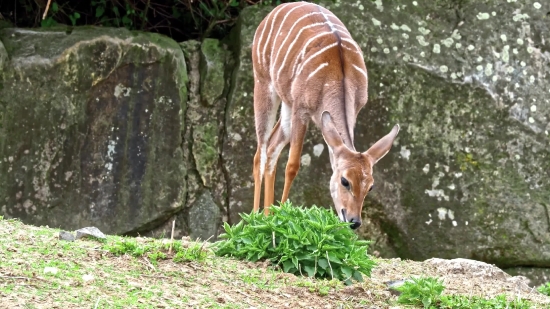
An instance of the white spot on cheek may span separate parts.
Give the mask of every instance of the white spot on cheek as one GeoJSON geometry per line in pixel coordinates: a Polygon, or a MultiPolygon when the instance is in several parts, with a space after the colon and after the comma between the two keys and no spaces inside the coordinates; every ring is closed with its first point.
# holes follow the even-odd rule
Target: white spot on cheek
{"type": "Polygon", "coordinates": [[[453,220],[452,223],[452,225],[456,227],[457,226],[457,222],[453,220]]]}
{"type": "Polygon", "coordinates": [[[428,226],[432,221],[433,223],[433,220],[431,219],[430,220],[425,222],[428,226]]]}

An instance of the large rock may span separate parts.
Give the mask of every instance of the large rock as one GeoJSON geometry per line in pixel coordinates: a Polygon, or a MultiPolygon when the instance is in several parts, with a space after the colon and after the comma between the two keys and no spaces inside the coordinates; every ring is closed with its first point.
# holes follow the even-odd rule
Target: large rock
{"type": "MultiPolygon", "coordinates": [[[[364,0],[347,2],[321,2],[341,18],[363,49],[369,74],[369,103],[359,114],[356,132],[356,148],[364,151],[398,122],[402,128],[392,151],[374,167],[375,189],[366,200],[364,214],[366,223],[360,232],[366,237],[375,240],[372,248],[384,255],[422,260],[433,257],[448,258],[462,257],[480,260],[500,266],[550,266],[550,141],[548,137],[550,103],[550,40],[547,14],[550,10],[549,1],[441,1],[423,2],[400,0],[386,4],[364,0]]],[[[235,30],[240,36],[235,46],[239,61],[227,114],[227,131],[224,156],[230,178],[229,200],[231,221],[236,223],[239,212],[249,212],[252,207],[253,192],[252,161],[256,144],[253,116],[253,86],[250,48],[255,29],[270,9],[254,7],[245,9],[235,30]]],[[[332,206],[328,186],[330,167],[326,149],[318,155],[324,143],[318,129],[311,125],[304,146],[302,166],[290,194],[291,201],[298,204],[332,206]]],[[[287,149],[281,155],[277,172],[276,199],[280,199],[287,149]]]]}
{"type": "MultiPolygon", "coordinates": [[[[192,40],[180,43],[185,56],[188,70],[189,82],[189,97],[185,117],[185,128],[183,150],[183,156],[188,166],[186,183],[187,187],[187,198],[183,211],[175,215],[176,226],[173,236],[177,238],[188,235],[193,239],[207,239],[216,240],[219,232],[223,230],[222,223],[227,220],[227,182],[221,152],[225,120],[225,112],[227,97],[231,84],[231,74],[234,64],[234,60],[225,43],[214,39],[206,39],[202,42],[192,40]]],[[[172,220],[166,222],[147,235],[155,236],[171,234],[172,220]]]]}
{"type": "Polygon", "coordinates": [[[160,35],[130,32],[123,29],[84,27],[69,31],[65,29],[29,30],[8,28],[0,30],[0,38],[10,58],[1,74],[0,101],[0,212],[9,217],[21,218],[24,222],[73,229],[85,226],[95,226],[106,233],[128,233],[148,230],[182,208],[185,203],[186,185],[186,169],[181,146],[187,90],[186,66],[182,50],[176,42],[160,35]]]}

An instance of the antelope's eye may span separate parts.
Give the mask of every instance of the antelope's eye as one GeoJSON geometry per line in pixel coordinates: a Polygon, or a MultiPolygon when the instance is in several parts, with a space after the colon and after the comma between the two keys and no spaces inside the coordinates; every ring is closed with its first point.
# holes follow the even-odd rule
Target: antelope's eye
{"type": "Polygon", "coordinates": [[[350,186],[350,185],[347,179],[343,177],[342,176],[341,181],[342,186],[343,186],[347,189],[349,190],[350,186]]]}
{"type": "Polygon", "coordinates": [[[374,186],[375,185],[372,185],[369,190],[369,192],[373,190],[374,186]]]}

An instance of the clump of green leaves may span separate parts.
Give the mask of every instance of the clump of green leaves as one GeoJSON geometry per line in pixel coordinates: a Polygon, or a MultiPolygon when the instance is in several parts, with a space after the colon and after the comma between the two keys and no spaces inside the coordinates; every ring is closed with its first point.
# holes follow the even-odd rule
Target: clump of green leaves
{"type": "Polygon", "coordinates": [[[442,295],[444,287],[442,280],[430,277],[413,278],[407,281],[401,286],[395,289],[401,292],[398,299],[398,303],[417,306],[421,306],[426,309],[499,309],[503,308],[512,309],[527,309],[533,306],[529,301],[522,299],[515,299],[509,302],[506,298],[506,295],[502,294],[491,299],[487,299],[476,296],[471,297],[462,295],[442,295]]]}
{"type": "Polygon", "coordinates": [[[180,262],[199,261],[199,262],[204,261],[207,257],[207,251],[204,250],[203,246],[197,243],[192,244],[188,246],[190,247],[185,248],[182,250],[178,250],[175,255],[173,260],[176,262],[180,262]]]}
{"type": "Polygon", "coordinates": [[[547,283],[538,287],[537,290],[541,293],[545,295],[550,296],[550,282],[547,283]]]}
{"type": "Polygon", "coordinates": [[[307,208],[293,206],[289,201],[279,205],[270,207],[271,214],[267,216],[259,212],[253,212],[249,214],[241,214],[242,220],[234,226],[224,225],[225,233],[219,236],[223,240],[215,244],[215,253],[220,256],[231,256],[252,261],[268,259],[274,264],[280,265],[285,272],[296,274],[306,274],[311,277],[324,278],[337,278],[349,284],[354,280],[363,281],[362,275],[370,276],[371,271],[375,264],[367,253],[369,241],[359,240],[356,234],[349,228],[349,223],[341,222],[331,210],[314,206],[307,208]]]}
{"type": "Polygon", "coordinates": [[[430,308],[439,301],[441,294],[444,290],[444,286],[442,280],[429,277],[425,278],[413,278],[409,281],[405,281],[403,285],[396,288],[396,290],[401,292],[398,299],[398,302],[403,304],[418,305],[422,305],[426,308],[430,308]]]}
{"type": "MultiPolygon", "coordinates": [[[[152,239],[149,241],[138,241],[137,239],[128,237],[121,237],[105,243],[104,249],[118,256],[126,254],[136,257],[146,256],[154,264],[156,264],[158,260],[163,260],[168,258],[167,254],[169,251],[170,243],[152,239]]],[[[183,244],[179,240],[172,243],[173,262],[186,262],[193,261],[202,262],[207,258],[208,253],[200,243],[183,244]]]]}

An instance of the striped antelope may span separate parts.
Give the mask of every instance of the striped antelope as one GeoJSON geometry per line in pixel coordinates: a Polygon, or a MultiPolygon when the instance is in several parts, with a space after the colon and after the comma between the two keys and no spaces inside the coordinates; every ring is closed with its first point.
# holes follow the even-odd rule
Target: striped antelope
{"type": "Polygon", "coordinates": [[[257,146],[253,164],[254,189],[254,212],[259,210],[262,179],[265,175],[264,214],[269,214],[269,206],[274,202],[274,187],[277,161],[282,149],[290,142],[289,158],[286,167],[284,188],[281,201],[286,201],[293,181],[300,167],[300,160],[304,138],[309,121],[312,120],[321,131],[328,148],[333,173],[330,180],[330,190],[336,211],[341,221],[348,222],[353,230],[361,226],[361,213],[364,199],[373,186],[372,166],[389,152],[399,130],[399,125],[395,125],[392,130],[364,152],[356,152],[354,144],[354,130],[357,114],[367,102],[368,78],[362,51],[341,21],[327,9],[315,4],[304,2],[280,4],[262,21],[256,30],[252,47],[252,57],[255,82],[254,95],[254,106],[257,146]],[[281,106],[280,119],[275,123],[278,107],[281,106]]]}

